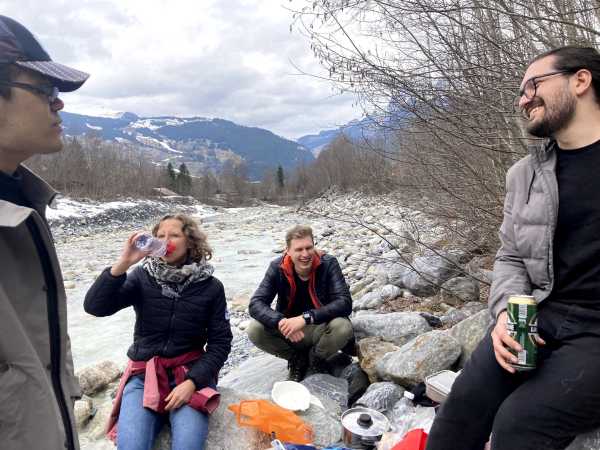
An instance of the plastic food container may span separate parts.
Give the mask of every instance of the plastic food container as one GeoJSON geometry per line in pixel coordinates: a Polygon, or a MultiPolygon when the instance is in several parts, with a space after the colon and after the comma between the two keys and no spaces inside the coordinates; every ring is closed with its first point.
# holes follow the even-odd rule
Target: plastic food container
{"type": "Polygon", "coordinates": [[[445,401],[451,390],[453,384],[459,373],[448,370],[443,370],[425,378],[426,392],[427,397],[436,402],[441,403],[445,401]]]}

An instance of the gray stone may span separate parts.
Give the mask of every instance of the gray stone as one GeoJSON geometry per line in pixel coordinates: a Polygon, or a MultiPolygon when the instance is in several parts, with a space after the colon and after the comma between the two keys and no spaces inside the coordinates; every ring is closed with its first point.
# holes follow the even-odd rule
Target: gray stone
{"type": "Polygon", "coordinates": [[[297,412],[298,416],[312,427],[314,435],[314,444],[319,448],[328,446],[332,443],[340,441],[342,434],[342,426],[340,420],[340,412],[334,408],[330,401],[324,400],[323,402],[325,409],[312,404],[307,411],[297,412]]]}
{"type": "Polygon", "coordinates": [[[362,339],[357,343],[358,349],[359,364],[368,377],[371,382],[377,382],[379,379],[377,375],[376,366],[377,362],[387,353],[393,352],[399,350],[400,347],[385,341],[378,337],[370,337],[362,339]]]}
{"type": "Polygon", "coordinates": [[[487,306],[486,304],[479,301],[472,301],[474,302],[469,302],[464,304],[460,309],[468,316],[471,316],[483,310],[487,310],[487,306]]]}
{"type": "Polygon", "coordinates": [[[431,330],[431,328],[425,319],[417,313],[409,312],[395,312],[397,313],[379,314],[365,314],[351,319],[353,325],[356,338],[361,339],[367,337],[376,336],[380,337],[384,340],[399,345],[401,345],[421,334],[431,330]]]}
{"type": "Polygon", "coordinates": [[[93,401],[87,397],[75,401],[74,406],[74,411],[75,423],[78,430],[81,430],[93,415],[94,411],[93,405],[93,401]]]}
{"type": "Polygon", "coordinates": [[[377,382],[370,385],[366,391],[356,402],[353,406],[361,405],[384,413],[389,410],[391,410],[398,400],[403,396],[405,389],[395,383],[386,381],[387,382],[377,382]]]}
{"type": "Polygon", "coordinates": [[[461,310],[454,308],[449,308],[441,317],[440,315],[440,320],[442,324],[448,327],[454,326],[468,317],[466,313],[461,310]]]}
{"type": "Polygon", "coordinates": [[[377,309],[384,301],[396,298],[402,294],[401,289],[394,285],[389,284],[379,288],[372,292],[366,294],[357,301],[353,302],[353,310],[370,309],[377,309]]]}
{"type": "Polygon", "coordinates": [[[98,440],[104,438],[109,417],[112,410],[112,401],[109,399],[105,399],[105,401],[96,406],[96,412],[85,428],[85,433],[91,440],[98,440]]]}
{"type": "Polygon", "coordinates": [[[348,383],[346,379],[334,377],[328,374],[315,374],[307,377],[300,383],[307,387],[310,392],[321,399],[327,398],[335,402],[340,407],[340,412],[346,409],[348,405],[348,383]]]}
{"type": "Polygon", "coordinates": [[[339,377],[345,379],[348,383],[348,405],[352,405],[366,390],[369,386],[370,382],[368,375],[362,369],[357,362],[353,362],[344,369],[339,377]]]}
{"type": "Polygon", "coordinates": [[[459,367],[463,368],[465,363],[488,330],[492,320],[487,309],[479,312],[455,325],[448,331],[451,336],[459,342],[462,352],[458,363],[459,367]]]}
{"type": "Polygon", "coordinates": [[[242,392],[265,395],[269,397],[273,384],[277,381],[284,381],[287,377],[287,361],[268,354],[262,354],[262,355],[250,358],[231,371],[219,381],[219,386],[227,387],[242,392]]]}
{"type": "Polygon", "coordinates": [[[392,284],[401,288],[405,286],[404,281],[407,276],[411,273],[411,269],[404,263],[396,263],[386,268],[387,279],[385,283],[388,284],[392,284]]]}
{"type": "Polygon", "coordinates": [[[442,284],[451,278],[457,276],[460,272],[457,260],[451,255],[445,254],[416,257],[411,264],[413,269],[408,272],[401,280],[402,285],[412,292],[415,296],[426,297],[434,295],[442,284]]]}
{"type": "Polygon", "coordinates": [[[441,300],[445,303],[450,304],[455,306],[460,305],[466,302],[475,301],[479,300],[479,283],[469,277],[455,277],[442,284],[441,295],[441,300]]]}
{"type": "Polygon", "coordinates": [[[406,387],[411,387],[421,382],[428,376],[438,371],[450,368],[459,357],[461,353],[461,347],[459,342],[444,331],[435,330],[424,334],[405,344],[396,352],[388,353],[377,363],[376,368],[378,374],[381,379],[395,382],[406,387]]]}
{"type": "Polygon", "coordinates": [[[103,361],[93,366],[87,367],[78,372],[77,374],[82,392],[86,395],[91,395],[104,389],[112,382],[119,378],[122,373],[121,369],[113,361],[103,361]]]}

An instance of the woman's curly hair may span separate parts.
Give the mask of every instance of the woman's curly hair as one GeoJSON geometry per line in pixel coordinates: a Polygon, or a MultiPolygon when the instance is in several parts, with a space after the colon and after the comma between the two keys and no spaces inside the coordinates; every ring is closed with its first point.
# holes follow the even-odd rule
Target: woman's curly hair
{"type": "Polygon", "coordinates": [[[172,219],[180,221],[182,224],[182,230],[186,238],[188,246],[188,259],[194,262],[200,262],[208,260],[212,258],[212,249],[208,243],[207,236],[200,228],[197,222],[189,216],[184,214],[170,214],[162,217],[152,230],[152,235],[156,236],[161,223],[166,220],[172,219]]]}

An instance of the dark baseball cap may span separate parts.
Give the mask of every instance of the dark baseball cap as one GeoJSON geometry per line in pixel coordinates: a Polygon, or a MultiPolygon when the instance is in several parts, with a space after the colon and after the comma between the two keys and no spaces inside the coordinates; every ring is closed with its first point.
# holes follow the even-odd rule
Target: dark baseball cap
{"type": "Polygon", "coordinates": [[[13,64],[36,72],[49,78],[61,92],[69,92],[78,89],[90,75],[53,61],[30,31],[16,21],[8,17],[0,15],[0,64],[13,64]]]}

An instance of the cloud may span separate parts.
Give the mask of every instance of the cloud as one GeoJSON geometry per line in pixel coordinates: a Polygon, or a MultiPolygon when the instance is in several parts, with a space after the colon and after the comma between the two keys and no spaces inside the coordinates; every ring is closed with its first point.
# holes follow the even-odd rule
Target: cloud
{"type": "Polygon", "coordinates": [[[0,7],[4,14],[15,18],[30,28],[55,60],[89,72],[92,76],[81,90],[63,95],[68,111],[83,113],[130,111],[142,116],[163,115],[178,115],[220,117],[245,125],[264,127],[287,137],[297,137],[346,122],[362,114],[352,104],[352,97],[332,97],[331,85],[308,76],[299,76],[291,61],[301,65],[305,71],[323,73],[312,56],[308,41],[296,33],[288,32],[292,14],[282,7],[288,2],[279,3],[273,0],[176,0],[168,2],[157,0],[63,0],[46,3],[32,0],[0,1],[0,7]]]}

